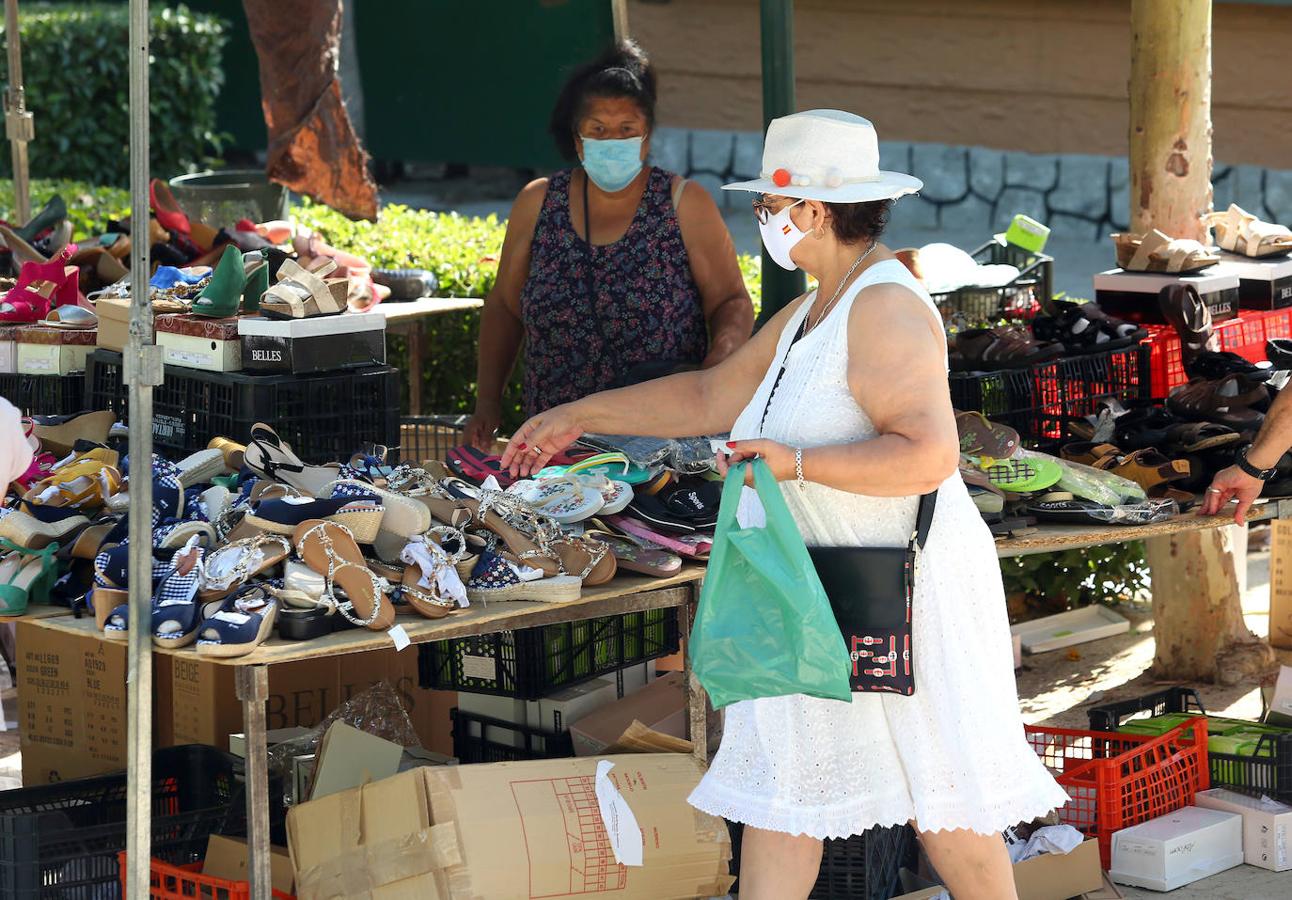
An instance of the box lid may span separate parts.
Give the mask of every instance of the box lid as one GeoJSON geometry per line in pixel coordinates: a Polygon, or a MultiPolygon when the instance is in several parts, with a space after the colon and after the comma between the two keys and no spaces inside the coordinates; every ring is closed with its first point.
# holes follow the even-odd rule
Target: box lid
{"type": "Polygon", "coordinates": [[[173,313],[156,316],[154,320],[155,331],[160,334],[164,333],[185,335],[216,340],[237,340],[239,318],[233,317],[219,319],[194,315],[173,313]]]}
{"type": "Polygon", "coordinates": [[[385,329],[385,316],[380,313],[370,313],[344,314],[288,320],[275,320],[262,317],[244,317],[238,320],[239,334],[243,336],[262,336],[294,339],[344,334],[385,329]]]}
{"type": "Polygon", "coordinates": [[[1164,287],[1178,283],[1192,284],[1201,295],[1239,287],[1239,277],[1237,273],[1223,268],[1218,263],[1196,274],[1183,276],[1164,273],[1130,272],[1120,269],[1113,269],[1095,275],[1093,280],[1095,291],[1111,291],[1156,294],[1164,287]]]}
{"type": "Polygon", "coordinates": [[[1264,259],[1255,259],[1222,251],[1222,261],[1215,267],[1227,273],[1237,274],[1240,279],[1249,280],[1271,281],[1292,276],[1292,257],[1286,255],[1264,259]]]}
{"type": "Polygon", "coordinates": [[[18,329],[15,340],[19,343],[41,344],[48,345],[95,346],[97,339],[97,329],[68,329],[37,325],[30,325],[18,329]]]}
{"type": "Polygon", "coordinates": [[[1266,796],[1256,797],[1221,788],[1198,792],[1197,803],[1205,808],[1228,808],[1236,812],[1241,809],[1277,815],[1292,813],[1292,806],[1266,796]],[[1211,806],[1212,803],[1224,804],[1225,807],[1211,806]]]}
{"type": "Polygon", "coordinates": [[[1186,806],[1172,812],[1133,826],[1121,829],[1114,833],[1114,843],[1125,838],[1132,838],[1138,840],[1159,841],[1165,843],[1177,840],[1199,830],[1213,827],[1241,817],[1234,813],[1191,806],[1186,806]]]}

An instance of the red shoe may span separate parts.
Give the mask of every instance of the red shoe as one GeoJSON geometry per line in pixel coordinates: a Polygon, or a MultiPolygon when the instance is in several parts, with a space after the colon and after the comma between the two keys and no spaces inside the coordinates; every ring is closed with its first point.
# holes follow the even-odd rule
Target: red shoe
{"type": "Polygon", "coordinates": [[[159,223],[167,230],[185,235],[191,232],[190,220],[177,203],[167,183],[159,179],[153,179],[150,183],[150,195],[151,207],[159,223]]]}
{"type": "Polygon", "coordinates": [[[0,321],[26,323],[37,322],[44,318],[52,307],[65,304],[76,305],[80,299],[78,267],[66,264],[76,249],[76,245],[69,245],[48,263],[26,262],[21,268],[17,284],[0,301],[0,321]]]}

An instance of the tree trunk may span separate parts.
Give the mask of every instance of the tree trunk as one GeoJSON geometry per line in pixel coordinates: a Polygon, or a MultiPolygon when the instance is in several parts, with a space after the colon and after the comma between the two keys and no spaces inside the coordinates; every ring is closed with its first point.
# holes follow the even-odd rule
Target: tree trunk
{"type": "Polygon", "coordinates": [[[1237,525],[1186,532],[1145,541],[1146,557],[1151,570],[1154,613],[1155,659],[1151,674],[1162,680],[1188,680],[1232,684],[1258,677],[1275,662],[1270,646],[1247,628],[1241,612],[1242,587],[1247,579],[1237,567],[1246,563],[1246,532],[1237,525]]]}
{"type": "Polygon", "coordinates": [[[1140,233],[1155,228],[1172,237],[1206,241],[1206,229],[1201,218],[1212,207],[1211,84],[1211,0],[1132,0],[1132,52],[1129,90],[1130,112],[1130,231],[1140,233]]]}

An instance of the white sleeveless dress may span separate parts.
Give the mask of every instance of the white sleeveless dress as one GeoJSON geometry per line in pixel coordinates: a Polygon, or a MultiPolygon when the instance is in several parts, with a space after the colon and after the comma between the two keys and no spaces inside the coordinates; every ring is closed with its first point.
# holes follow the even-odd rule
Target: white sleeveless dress
{"type": "MultiPolygon", "coordinates": [[[[915,821],[923,831],[967,829],[987,834],[1043,814],[1069,801],[1024,738],[1012,665],[1012,648],[999,566],[993,540],[957,473],[942,485],[913,595],[913,656],[917,688],[912,696],[854,692],[850,704],[798,695],[739,702],[727,707],[723,739],[711,767],[688,801],[698,809],[758,828],[822,838],[851,836],[871,828],[915,821]]],[[[867,440],[878,433],[847,387],[847,321],[857,293],[872,284],[895,283],[911,289],[937,314],[929,295],[900,262],[890,259],[871,266],[851,285],[827,318],[790,349],[786,373],[772,401],[762,437],[805,448],[867,440]]],[[[784,483],[781,489],[807,544],[829,546],[903,546],[912,534],[918,497],[870,497],[815,484],[784,483]]],[[[758,438],[761,414],[787,348],[810,304],[805,303],[784,327],[773,366],[732,429],[733,440],[758,438]]]]}

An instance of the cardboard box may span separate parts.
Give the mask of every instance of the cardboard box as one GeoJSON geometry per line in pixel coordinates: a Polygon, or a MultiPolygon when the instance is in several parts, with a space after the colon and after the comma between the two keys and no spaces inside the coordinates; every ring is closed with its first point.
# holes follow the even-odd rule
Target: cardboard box
{"type": "MultiPolygon", "coordinates": [[[[202,870],[202,874],[236,882],[249,882],[247,842],[241,838],[212,835],[208,839],[208,843],[202,870]]],[[[286,848],[270,846],[271,885],[274,890],[290,895],[293,889],[294,876],[290,855],[286,848]]]]}
{"type": "Polygon", "coordinates": [[[165,364],[216,372],[233,372],[242,370],[242,347],[238,332],[238,317],[220,319],[184,314],[166,314],[155,317],[155,333],[157,346],[161,347],[165,364]]]}
{"type": "Polygon", "coordinates": [[[344,314],[288,320],[274,320],[256,316],[240,318],[238,326],[242,344],[242,363],[247,371],[268,374],[304,374],[386,364],[385,317],[381,312],[350,315],[344,314]]]}
{"type": "Polygon", "coordinates": [[[41,326],[27,326],[16,330],[16,370],[18,374],[43,375],[65,375],[85,371],[88,355],[95,349],[96,329],[80,330],[64,329],[41,326]]]}
{"type": "MultiPolygon", "coordinates": [[[[1270,574],[1269,643],[1275,648],[1292,650],[1292,520],[1275,520],[1272,524],[1270,574]]],[[[1292,716],[1292,707],[1287,712],[1292,716]]]]}
{"type": "Polygon", "coordinates": [[[17,370],[16,336],[19,326],[11,325],[0,325],[0,374],[15,374],[17,370]]]}
{"type": "Polygon", "coordinates": [[[1264,718],[1264,723],[1284,727],[1292,727],[1292,666],[1282,666],[1279,671],[1277,680],[1266,704],[1267,708],[1264,718]]]}
{"type": "Polygon", "coordinates": [[[1176,283],[1193,284],[1210,311],[1214,323],[1236,317],[1239,307],[1239,276],[1232,271],[1226,272],[1218,264],[1196,274],[1183,276],[1164,273],[1126,272],[1118,268],[1094,275],[1095,301],[1111,315],[1141,323],[1167,324],[1158,304],[1158,293],[1165,286],[1176,283]]]}
{"type": "Polygon", "coordinates": [[[99,317],[99,324],[97,332],[97,347],[119,352],[123,352],[128,340],[128,329],[130,302],[129,298],[114,298],[100,297],[96,303],[96,311],[99,317]]]}
{"type": "Polygon", "coordinates": [[[589,756],[602,753],[616,742],[636,720],[652,730],[678,738],[685,738],[688,721],[685,677],[684,673],[669,673],[633,694],[603,707],[590,715],[569,724],[576,756],[589,756]]]}
{"type": "Polygon", "coordinates": [[[1222,788],[1200,792],[1196,795],[1195,804],[1200,807],[1238,814],[1243,818],[1243,844],[1244,860],[1247,864],[1277,872],[1292,870],[1292,859],[1289,855],[1289,843],[1292,838],[1292,806],[1264,797],[1252,797],[1222,788]]]}
{"type": "Polygon", "coordinates": [[[731,851],[725,822],[691,808],[685,800],[704,772],[701,764],[689,755],[665,753],[586,759],[545,760],[423,769],[429,791],[434,851],[443,859],[455,860],[441,871],[456,897],[478,897],[493,900],[529,900],[532,896],[561,900],[579,897],[613,897],[617,900],[644,900],[723,896],[734,880],[727,872],[731,851]],[[621,817],[611,819],[609,829],[598,800],[598,778],[625,801],[637,828],[621,817]],[[618,864],[612,844],[617,835],[623,848],[640,847],[642,866],[618,864]],[[613,765],[606,774],[597,774],[602,761],[613,765]]]}
{"type": "MultiPolygon", "coordinates": [[[[448,711],[456,702],[456,693],[419,689],[416,651],[397,652],[392,649],[269,666],[269,696],[266,706],[267,728],[312,727],[349,698],[384,679],[393,685],[402,700],[424,747],[449,755],[453,753],[448,711]]],[[[216,664],[191,655],[155,658],[167,659],[170,671],[166,689],[158,688],[166,703],[158,705],[162,747],[196,742],[225,749],[231,734],[243,732],[242,703],[236,699],[233,667],[216,664]]]]}
{"type": "MultiPolygon", "coordinates": [[[[1045,854],[1014,864],[1014,878],[1019,900],[1064,900],[1090,892],[1101,890],[1104,884],[1097,839],[1089,838],[1068,854],[1045,854]]],[[[905,894],[894,900],[928,900],[944,895],[945,889],[940,884],[905,894]]]]}
{"type": "Polygon", "coordinates": [[[1221,251],[1222,261],[1216,268],[1237,274],[1239,278],[1239,307],[1246,309],[1271,310],[1292,306],[1292,258],[1285,255],[1267,259],[1256,259],[1221,251]]]}
{"type": "MultiPolygon", "coordinates": [[[[362,900],[448,900],[450,895],[437,876],[436,858],[431,851],[431,822],[426,775],[431,769],[419,768],[376,782],[291,807],[287,817],[288,842],[299,900],[362,900]]],[[[494,857],[494,866],[508,857],[494,857]]]]}
{"type": "Polygon", "coordinates": [[[1115,832],[1112,838],[1112,862],[1109,873],[1114,882],[1159,891],[1169,891],[1234,867],[1243,863],[1242,816],[1232,813],[1186,806],[1171,813],[1115,832]]]}
{"type": "Polygon", "coordinates": [[[403,752],[402,746],[354,727],[342,721],[336,721],[330,725],[319,744],[310,799],[323,797],[389,777],[398,772],[403,752]]]}
{"type": "Polygon", "coordinates": [[[48,628],[43,621],[17,620],[19,729],[24,785],[31,786],[123,770],[127,764],[127,728],[125,684],[127,645],[103,641],[97,634],[77,634],[48,628]]]}

